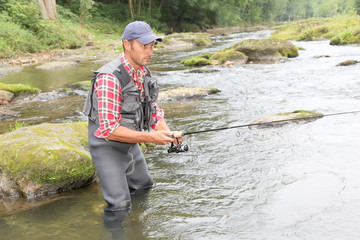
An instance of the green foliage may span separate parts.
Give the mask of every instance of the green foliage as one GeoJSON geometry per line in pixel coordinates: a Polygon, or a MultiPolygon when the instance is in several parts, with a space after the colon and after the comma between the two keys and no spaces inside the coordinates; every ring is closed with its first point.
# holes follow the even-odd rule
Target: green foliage
{"type": "Polygon", "coordinates": [[[346,31],[342,32],[342,33],[337,35],[330,40],[330,44],[333,45],[342,45],[349,44],[360,43],[360,25],[358,25],[351,28],[346,31]]]}
{"type": "Polygon", "coordinates": [[[16,121],[13,126],[12,123],[7,131],[4,132],[8,133],[6,132],[12,132],[28,125],[25,124],[27,123],[21,122],[16,121]]]}
{"type": "Polygon", "coordinates": [[[36,30],[37,23],[40,21],[41,17],[39,8],[35,1],[17,0],[9,0],[5,5],[7,12],[12,19],[13,22],[20,25],[21,26],[26,29],[36,30]]]}
{"type": "Polygon", "coordinates": [[[329,19],[316,19],[304,20],[292,23],[279,27],[277,31],[271,35],[270,39],[297,40],[312,40],[327,39],[331,39],[330,44],[334,45],[338,45],[356,43],[360,43],[360,18],[356,16],[339,16],[329,19]]]}
{"type": "MultiPolygon", "coordinates": [[[[79,31],[66,21],[64,22],[45,20],[41,18],[39,8],[35,1],[16,0],[8,0],[4,6],[6,10],[0,14],[0,58],[4,58],[13,57],[27,52],[32,53],[45,51],[50,49],[65,48],[75,48],[83,45],[79,31]]],[[[70,15],[68,11],[64,11],[61,7],[61,13],[66,13],[70,15]]]]}
{"type": "MultiPolygon", "coordinates": [[[[39,52],[59,48],[74,48],[84,45],[90,32],[98,40],[106,38],[119,39],[125,26],[133,20],[140,20],[148,22],[155,32],[197,32],[209,28],[227,26],[242,26],[258,24],[270,24],[275,22],[304,19],[314,17],[327,17],[342,14],[360,13],[360,0],[319,0],[315,1],[307,0],[165,0],[132,0],[134,17],[130,12],[129,1],[125,0],[57,0],[58,20],[52,21],[42,19],[36,0],[0,0],[0,58],[15,56],[27,52],[39,52]]],[[[328,31],[324,28],[303,30],[298,27],[289,30],[289,35],[294,35],[299,39],[308,40],[322,38],[332,38],[340,34],[337,38],[339,42],[346,42],[350,39],[356,41],[352,33],[346,34],[339,31],[328,31]]],[[[283,36],[284,40],[290,36],[283,36]]],[[[348,31],[346,25],[344,31],[348,31]]]]}
{"type": "Polygon", "coordinates": [[[10,21],[10,17],[3,12],[0,16],[0,58],[6,58],[14,56],[24,52],[28,52],[33,53],[41,50],[41,45],[39,40],[35,37],[33,33],[22,28],[21,26],[10,21]]]}
{"type": "Polygon", "coordinates": [[[92,0],[80,0],[79,3],[80,3],[79,10],[80,15],[80,19],[83,24],[91,17],[91,14],[90,10],[92,7],[94,3],[94,1],[92,0]]]}
{"type": "Polygon", "coordinates": [[[359,16],[360,14],[360,0],[355,0],[354,3],[354,7],[355,11],[359,16]]]}

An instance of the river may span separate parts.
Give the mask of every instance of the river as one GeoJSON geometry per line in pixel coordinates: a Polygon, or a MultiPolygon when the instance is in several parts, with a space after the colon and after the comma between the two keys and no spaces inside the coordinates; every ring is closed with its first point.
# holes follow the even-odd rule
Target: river
{"type": "MultiPolygon", "coordinates": [[[[95,183],[85,188],[65,193],[58,199],[26,211],[0,215],[0,239],[216,239],[338,239],[347,240],[360,238],[360,150],[360,113],[322,118],[308,123],[294,123],[274,128],[243,128],[185,136],[185,140],[190,148],[188,152],[167,154],[166,146],[158,146],[146,153],[147,164],[156,185],[145,195],[133,195],[132,200],[132,210],[120,227],[104,226],[102,212],[104,206],[99,185],[95,183]]],[[[324,114],[360,110],[360,64],[346,67],[335,67],[339,63],[349,59],[360,60],[359,46],[330,46],[329,41],[293,42],[297,46],[305,47],[299,56],[283,63],[268,64],[251,64],[232,67],[210,67],[216,72],[206,73],[192,73],[178,62],[183,58],[204,53],[212,53],[247,38],[266,38],[271,34],[270,30],[250,33],[231,34],[213,37],[214,44],[210,47],[155,56],[150,67],[163,90],[180,86],[193,87],[214,87],[220,89],[221,93],[200,99],[162,103],[171,129],[187,132],[249,123],[259,118],[282,112],[289,112],[300,109],[317,111],[324,114]]],[[[24,121],[28,123],[75,121],[85,120],[80,113],[86,92],[75,89],[69,94],[70,83],[89,79],[92,73],[87,70],[99,67],[83,63],[77,68],[47,72],[28,67],[19,73],[13,73],[0,80],[7,83],[29,83],[44,90],[43,97],[23,99],[14,104],[10,109],[19,112],[18,117],[2,121],[1,126],[3,130],[15,121],[24,121]],[[65,88],[66,96],[61,98],[59,88],[65,88]]]]}

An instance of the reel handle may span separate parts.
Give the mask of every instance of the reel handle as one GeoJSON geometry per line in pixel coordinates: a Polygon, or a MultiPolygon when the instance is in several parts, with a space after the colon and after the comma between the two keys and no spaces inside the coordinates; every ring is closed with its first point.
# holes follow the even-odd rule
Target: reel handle
{"type": "Polygon", "coordinates": [[[182,132],[180,131],[174,131],[172,135],[173,138],[179,138],[184,136],[182,132]]]}

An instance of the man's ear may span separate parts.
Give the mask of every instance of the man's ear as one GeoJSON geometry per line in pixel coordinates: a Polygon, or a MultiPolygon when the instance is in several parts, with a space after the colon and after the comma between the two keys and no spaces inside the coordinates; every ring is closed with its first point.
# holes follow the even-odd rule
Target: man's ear
{"type": "Polygon", "coordinates": [[[124,50],[130,50],[130,46],[131,44],[128,40],[124,40],[123,42],[123,46],[124,50]]]}

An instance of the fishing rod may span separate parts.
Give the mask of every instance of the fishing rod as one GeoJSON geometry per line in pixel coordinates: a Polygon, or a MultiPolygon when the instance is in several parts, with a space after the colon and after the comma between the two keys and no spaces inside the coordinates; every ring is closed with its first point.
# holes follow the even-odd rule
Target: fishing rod
{"type": "Polygon", "coordinates": [[[177,145],[171,144],[170,148],[168,150],[169,153],[174,152],[178,153],[188,151],[188,145],[181,145],[178,139],[179,138],[188,135],[210,132],[226,130],[237,128],[250,127],[255,126],[259,126],[263,125],[268,126],[273,124],[286,122],[291,121],[307,120],[320,118],[325,117],[342,115],[349,114],[353,114],[360,113],[360,111],[352,111],[350,112],[343,112],[328,114],[322,114],[306,117],[293,118],[289,119],[278,120],[267,122],[263,122],[247,124],[238,125],[226,127],[202,130],[199,131],[185,132],[184,133],[180,131],[174,133],[172,137],[177,139],[177,145]]]}

